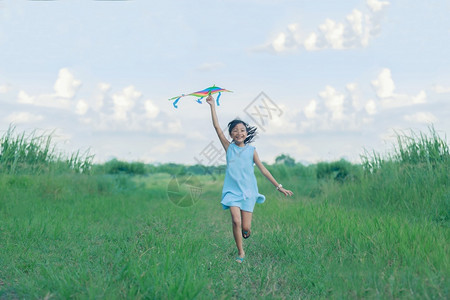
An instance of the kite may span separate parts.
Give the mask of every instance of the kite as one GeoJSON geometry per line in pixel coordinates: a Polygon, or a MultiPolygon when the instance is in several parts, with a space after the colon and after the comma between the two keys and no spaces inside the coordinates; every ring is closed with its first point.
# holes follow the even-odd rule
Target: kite
{"type": "Polygon", "coordinates": [[[202,99],[207,96],[218,93],[218,95],[216,99],[217,106],[219,106],[219,99],[221,95],[222,92],[231,92],[231,91],[218,87],[214,86],[207,88],[203,90],[188,94],[187,95],[183,94],[181,96],[177,96],[169,99],[169,101],[174,100],[173,105],[176,108],[178,108],[177,104],[180,99],[181,98],[185,96],[192,96],[199,97],[196,101],[201,104],[201,99],[202,99]]]}

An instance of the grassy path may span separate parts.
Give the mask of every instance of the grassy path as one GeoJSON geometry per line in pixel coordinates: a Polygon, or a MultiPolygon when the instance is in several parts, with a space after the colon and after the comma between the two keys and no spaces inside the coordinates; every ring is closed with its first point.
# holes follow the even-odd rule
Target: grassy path
{"type": "Polygon", "coordinates": [[[236,251],[232,237],[229,212],[221,209],[219,202],[221,182],[206,182],[201,200],[193,207],[180,208],[171,203],[166,196],[167,181],[160,178],[144,186],[135,185],[127,178],[75,176],[48,178],[44,176],[1,176],[0,184],[0,298],[147,298],[178,299],[193,298],[206,299],[253,298],[258,297],[270,299],[363,298],[449,298],[449,232],[447,227],[425,220],[410,219],[400,214],[349,208],[325,197],[307,198],[300,196],[282,200],[263,183],[261,188],[267,196],[266,204],[256,206],[252,228],[252,237],[244,243],[248,259],[242,264],[234,263],[236,251]]]}

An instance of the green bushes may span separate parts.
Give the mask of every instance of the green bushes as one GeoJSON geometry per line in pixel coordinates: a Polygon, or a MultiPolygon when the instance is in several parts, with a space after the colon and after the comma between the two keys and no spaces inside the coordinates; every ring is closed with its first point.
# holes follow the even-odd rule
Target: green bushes
{"type": "Polygon", "coordinates": [[[97,165],[94,169],[94,173],[109,174],[117,174],[138,175],[145,175],[148,171],[145,164],[141,162],[129,162],[121,161],[114,159],[107,162],[102,165],[97,165]]]}
{"type": "Polygon", "coordinates": [[[283,164],[287,166],[295,166],[295,160],[291,157],[290,156],[285,154],[280,154],[282,155],[277,156],[275,160],[275,164],[283,164]]]}
{"type": "Polygon", "coordinates": [[[360,169],[358,166],[353,165],[349,162],[343,159],[333,162],[318,162],[316,170],[316,176],[318,180],[327,179],[332,179],[338,182],[343,182],[347,180],[355,180],[358,176],[360,169]]]}

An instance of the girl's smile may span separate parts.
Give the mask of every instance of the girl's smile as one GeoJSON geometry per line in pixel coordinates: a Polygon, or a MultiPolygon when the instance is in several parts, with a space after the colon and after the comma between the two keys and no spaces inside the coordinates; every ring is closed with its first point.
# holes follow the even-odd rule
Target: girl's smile
{"type": "Polygon", "coordinates": [[[243,123],[239,123],[232,129],[231,133],[231,137],[238,146],[242,144],[244,144],[244,142],[247,137],[247,130],[243,123]]]}

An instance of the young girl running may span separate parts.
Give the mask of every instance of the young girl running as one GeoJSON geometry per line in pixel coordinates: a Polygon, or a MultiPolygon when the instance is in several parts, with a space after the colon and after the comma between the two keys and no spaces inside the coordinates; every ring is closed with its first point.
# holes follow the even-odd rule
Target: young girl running
{"type": "Polygon", "coordinates": [[[257,153],[254,147],[247,144],[252,142],[256,135],[256,128],[250,126],[246,123],[240,120],[233,120],[228,125],[228,130],[233,142],[229,142],[222,131],[218,121],[213,97],[209,95],[206,100],[210,106],[213,125],[216,131],[220,141],[226,152],[227,165],[225,179],[222,192],[222,199],[221,203],[224,209],[230,209],[232,221],[233,234],[238,251],[238,255],[236,261],[240,263],[244,261],[245,254],[242,238],[247,239],[251,233],[251,227],[252,213],[256,202],[261,203],[265,202],[265,197],[258,193],[258,189],[254,171],[253,164],[256,164],[261,172],[276,188],[280,192],[287,196],[292,196],[292,191],[284,189],[274,178],[261,162],[257,153]]]}

